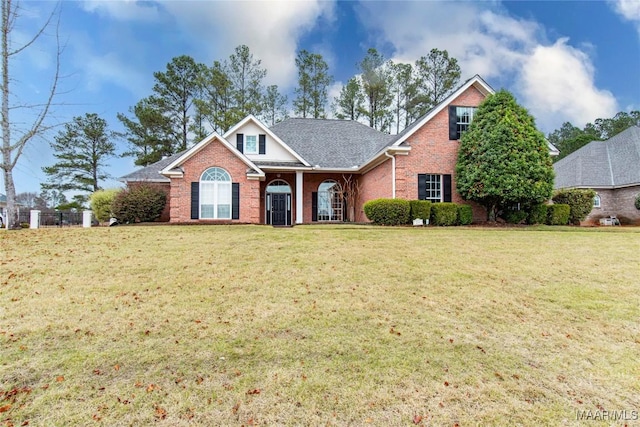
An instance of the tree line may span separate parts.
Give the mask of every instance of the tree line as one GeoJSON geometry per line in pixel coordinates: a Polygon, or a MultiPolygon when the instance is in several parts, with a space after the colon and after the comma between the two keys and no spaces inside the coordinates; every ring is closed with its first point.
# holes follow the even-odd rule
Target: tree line
{"type": "Polygon", "coordinates": [[[558,161],[587,144],[593,141],[604,141],[633,126],[640,126],[640,111],[632,111],[630,112],[618,112],[613,118],[598,118],[592,123],[588,123],[581,129],[568,122],[563,123],[561,127],[548,134],[548,140],[561,152],[553,161],[558,161]]]}
{"type": "MultiPolygon", "coordinates": [[[[270,126],[289,117],[326,118],[330,108],[335,118],[360,120],[383,132],[399,132],[446,97],[455,89],[460,77],[460,69],[455,58],[450,58],[446,50],[432,49],[430,53],[411,64],[393,63],[372,47],[357,65],[359,74],[350,79],[335,99],[329,102],[329,89],[334,80],[327,63],[320,54],[300,49],[295,60],[298,71],[298,80],[290,107],[287,95],[281,93],[277,85],[266,86],[262,83],[268,72],[246,45],[239,45],[227,59],[213,62],[211,66],[196,62],[192,57],[184,55],[173,58],[163,71],[155,72],[152,93],[139,101],[125,113],[118,113],[117,117],[124,127],[124,132],[112,132],[104,119],[93,113],[76,117],[55,136],[51,146],[54,150],[55,164],[42,168],[48,178],[40,187],[48,192],[78,191],[87,194],[99,190],[101,181],[109,178],[105,171],[106,161],[117,155],[115,140],[126,139],[129,148],[120,156],[132,156],[138,166],[146,166],[184,150],[213,131],[223,134],[248,114],[254,115],[270,126]]],[[[79,204],[84,198],[76,197],[79,204]]]]}

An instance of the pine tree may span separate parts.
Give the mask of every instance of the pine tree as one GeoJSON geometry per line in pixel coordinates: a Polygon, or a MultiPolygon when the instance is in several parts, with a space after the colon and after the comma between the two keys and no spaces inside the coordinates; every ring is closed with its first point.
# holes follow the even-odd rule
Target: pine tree
{"type": "Polygon", "coordinates": [[[92,193],[100,189],[100,182],[110,177],[104,171],[107,159],[116,155],[114,139],[118,137],[117,133],[108,130],[107,122],[94,113],[88,113],[83,117],[75,117],[72,122],[65,125],[65,129],[60,131],[51,144],[57,161],[53,166],[43,167],[43,171],[49,176],[48,182],[41,185],[43,190],[55,190],[64,191],[75,190],[83,192],[92,193]]]}

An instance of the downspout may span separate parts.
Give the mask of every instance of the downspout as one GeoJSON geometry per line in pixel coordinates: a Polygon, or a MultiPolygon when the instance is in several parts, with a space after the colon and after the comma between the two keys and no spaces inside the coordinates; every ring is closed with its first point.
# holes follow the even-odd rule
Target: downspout
{"type": "Polygon", "coordinates": [[[395,156],[391,155],[386,151],[384,153],[386,157],[391,158],[392,160],[392,198],[395,199],[396,197],[396,160],[395,156]]]}

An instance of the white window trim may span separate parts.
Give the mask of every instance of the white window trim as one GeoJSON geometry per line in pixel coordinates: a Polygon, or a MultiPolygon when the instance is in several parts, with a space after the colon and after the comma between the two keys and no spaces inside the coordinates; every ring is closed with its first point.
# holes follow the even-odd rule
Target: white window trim
{"type": "MultiPolygon", "coordinates": [[[[227,171],[222,168],[216,168],[225,172],[229,177],[229,181],[215,181],[207,180],[203,181],[201,175],[199,186],[199,215],[200,219],[232,219],[232,183],[230,175],[227,171]],[[229,205],[229,215],[226,217],[222,217],[218,216],[218,209],[220,205],[229,205]],[[213,205],[213,217],[204,217],[202,209],[203,205],[213,205]],[[220,201],[220,189],[222,186],[226,186],[226,192],[228,195],[228,203],[225,203],[225,200],[220,201]],[[204,196],[210,192],[213,194],[212,200],[206,200],[204,196]],[[211,191],[204,191],[209,187],[211,191]],[[203,203],[203,201],[208,202],[212,203],[203,203]]],[[[210,168],[203,173],[204,175],[210,168]]]]}
{"type": "MultiPolygon", "coordinates": [[[[443,174],[430,174],[428,173],[424,175],[431,176],[438,176],[439,178],[439,190],[438,188],[439,196],[439,200],[435,201],[435,199],[433,198],[426,197],[425,200],[430,201],[433,203],[441,203],[443,200],[443,174]]],[[[427,188],[425,188],[425,193],[427,192],[427,188]]],[[[433,182],[435,181],[430,181],[433,182]]]]}
{"type": "Polygon", "coordinates": [[[244,150],[245,154],[258,154],[259,152],[259,140],[258,135],[245,135],[244,138],[244,150]],[[253,137],[255,140],[255,149],[253,150],[249,150],[248,147],[247,141],[249,137],[253,137]]]}
{"type": "Polygon", "coordinates": [[[594,197],[593,202],[593,208],[601,208],[601,199],[600,195],[596,194],[594,197]]]}
{"type": "Polygon", "coordinates": [[[468,128],[471,124],[475,116],[476,110],[477,112],[477,107],[460,106],[456,106],[456,126],[458,129],[461,125],[465,125],[467,129],[458,131],[456,132],[459,140],[462,136],[462,135],[468,128]],[[459,109],[466,109],[469,113],[469,122],[463,122],[459,120],[461,116],[458,113],[459,109]]]}

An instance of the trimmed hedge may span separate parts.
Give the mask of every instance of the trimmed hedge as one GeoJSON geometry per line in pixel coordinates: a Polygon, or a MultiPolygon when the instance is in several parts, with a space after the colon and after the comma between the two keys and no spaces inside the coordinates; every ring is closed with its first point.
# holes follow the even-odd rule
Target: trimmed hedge
{"type": "Polygon", "coordinates": [[[567,204],[554,204],[552,205],[548,205],[547,224],[550,225],[566,225],[569,223],[570,211],[570,206],[567,204]]]}
{"type": "Polygon", "coordinates": [[[410,213],[411,207],[409,201],[402,199],[386,199],[382,198],[368,201],[363,206],[365,214],[369,220],[376,224],[383,225],[403,225],[408,223],[410,219],[410,213]]]}
{"type": "Polygon", "coordinates": [[[112,205],[112,211],[115,218],[122,223],[147,222],[151,222],[159,218],[166,204],[166,195],[165,191],[153,186],[146,184],[140,184],[122,191],[117,194],[112,205]]]}
{"type": "Polygon", "coordinates": [[[410,206],[410,221],[417,219],[429,220],[430,216],[432,202],[425,200],[409,200],[410,206]]]}
{"type": "Polygon", "coordinates": [[[572,189],[568,190],[560,190],[551,198],[555,204],[565,204],[570,206],[569,223],[577,225],[586,218],[593,208],[593,202],[596,192],[590,189],[572,189]]]}
{"type": "Polygon", "coordinates": [[[440,226],[447,226],[456,225],[458,217],[458,209],[456,203],[446,202],[441,203],[434,203],[431,207],[431,211],[430,224],[440,226]]]}
{"type": "Polygon", "coordinates": [[[527,218],[527,224],[533,225],[534,224],[544,224],[547,222],[548,210],[548,205],[544,204],[538,204],[532,206],[529,211],[527,218]]]}
{"type": "Polygon", "coordinates": [[[101,222],[107,222],[112,216],[112,205],[117,194],[123,190],[119,189],[108,189],[106,190],[100,190],[93,193],[90,197],[90,206],[97,220],[101,222]]]}
{"type": "Polygon", "coordinates": [[[473,219],[473,211],[471,205],[461,204],[457,206],[457,223],[460,225],[468,225],[472,223],[473,219]]]}
{"type": "Polygon", "coordinates": [[[512,224],[520,224],[525,221],[528,215],[527,211],[523,209],[519,210],[515,209],[505,209],[503,213],[503,218],[507,223],[512,224]]]}

